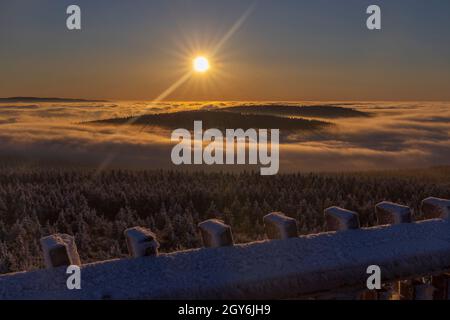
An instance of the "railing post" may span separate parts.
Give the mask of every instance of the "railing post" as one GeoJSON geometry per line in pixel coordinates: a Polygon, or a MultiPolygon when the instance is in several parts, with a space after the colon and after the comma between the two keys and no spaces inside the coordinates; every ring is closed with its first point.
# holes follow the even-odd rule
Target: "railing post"
{"type": "Polygon", "coordinates": [[[360,226],[359,218],[357,213],[352,211],[337,207],[332,207],[325,209],[324,214],[325,214],[326,224],[327,231],[342,231],[354,229],[358,229],[360,226]]]}
{"type": "Polygon", "coordinates": [[[155,234],[148,229],[140,227],[136,227],[132,228],[126,229],[124,233],[126,238],[127,245],[130,256],[134,258],[144,257],[149,256],[154,256],[158,255],[159,244],[156,238],[155,234]]]}
{"type": "Polygon", "coordinates": [[[430,284],[424,284],[426,283],[414,287],[415,292],[414,299],[415,300],[433,300],[434,296],[434,293],[436,289],[430,284]]]}
{"type": "Polygon", "coordinates": [[[272,240],[278,239],[281,240],[298,237],[297,221],[294,219],[287,216],[280,212],[275,212],[267,215],[263,218],[267,237],[272,240]]]}
{"type": "MultiPolygon", "coordinates": [[[[409,207],[390,202],[385,201],[380,203],[375,206],[375,210],[377,218],[377,225],[393,225],[405,223],[411,223],[412,221],[411,209],[409,207]]],[[[408,290],[413,290],[411,286],[407,286],[407,284],[403,282],[397,281],[399,282],[392,283],[393,289],[397,294],[399,300],[402,298],[401,293],[412,297],[414,294],[409,292],[408,290]]]]}
{"type": "Polygon", "coordinates": [[[40,241],[43,251],[45,264],[47,268],[55,268],[65,266],[75,265],[80,266],[81,264],[80,258],[77,249],[76,244],[73,237],[69,235],[65,234],[56,234],[41,238],[40,241]]]}
{"type": "Polygon", "coordinates": [[[449,300],[450,298],[450,292],[449,288],[450,282],[450,273],[446,273],[444,274],[439,275],[435,276],[432,276],[432,278],[431,282],[435,289],[434,296],[434,300],[449,300]]]}
{"type": "Polygon", "coordinates": [[[205,247],[212,248],[222,247],[229,246],[233,246],[234,244],[231,227],[227,225],[222,221],[216,219],[213,219],[202,222],[198,226],[200,230],[203,241],[205,247]]]}
{"type": "Polygon", "coordinates": [[[401,300],[414,300],[414,288],[415,286],[421,284],[416,280],[403,280],[398,282],[398,290],[400,297],[401,300]]]}
{"type": "Polygon", "coordinates": [[[433,285],[424,283],[423,281],[415,279],[417,280],[405,280],[399,282],[399,293],[401,300],[433,300],[435,289],[433,285]]]}
{"type": "Polygon", "coordinates": [[[450,200],[431,197],[422,201],[421,207],[421,211],[426,218],[429,219],[437,218],[448,219],[450,218],[450,200]]]}
{"type": "Polygon", "coordinates": [[[397,224],[408,223],[412,223],[411,210],[409,207],[397,204],[390,202],[382,202],[377,204],[375,208],[376,213],[378,222],[378,225],[386,225],[390,224],[392,225],[397,224]]]}

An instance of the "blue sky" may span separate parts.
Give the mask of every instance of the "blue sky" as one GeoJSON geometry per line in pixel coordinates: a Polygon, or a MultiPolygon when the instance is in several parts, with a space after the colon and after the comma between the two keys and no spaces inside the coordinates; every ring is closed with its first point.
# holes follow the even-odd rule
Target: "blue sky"
{"type": "MultiPolygon", "coordinates": [[[[299,0],[259,0],[242,26],[211,59],[213,63],[210,74],[200,77],[194,76],[174,91],[167,99],[197,100],[450,100],[450,0],[397,0],[381,1],[347,0],[338,1],[326,0],[305,1],[299,0]],[[371,4],[378,4],[382,10],[382,31],[369,31],[366,27],[366,8],[371,4]]],[[[0,96],[25,95],[128,99],[153,99],[184,75],[193,56],[198,53],[207,54],[254,1],[242,0],[132,0],[128,1],[110,0],[34,0],[0,0],[0,68],[4,79],[8,79],[0,88],[0,96]],[[68,31],[65,26],[66,8],[70,4],[78,4],[82,10],[82,31],[68,31]]]]}

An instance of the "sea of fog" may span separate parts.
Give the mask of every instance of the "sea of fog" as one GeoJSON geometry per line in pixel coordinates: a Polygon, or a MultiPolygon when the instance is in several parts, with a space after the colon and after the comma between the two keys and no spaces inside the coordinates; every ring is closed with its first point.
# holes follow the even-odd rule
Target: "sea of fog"
{"type": "MultiPolygon", "coordinates": [[[[38,164],[119,167],[146,169],[171,167],[170,154],[173,144],[170,140],[170,132],[153,128],[143,128],[136,126],[91,125],[89,121],[149,113],[172,112],[199,109],[205,110],[244,104],[240,102],[167,102],[159,103],[137,102],[111,102],[0,103],[0,161],[38,164]]],[[[426,167],[450,164],[450,102],[444,102],[299,102],[292,105],[319,105],[328,104],[355,109],[370,113],[370,117],[355,118],[321,119],[334,124],[323,130],[305,133],[281,144],[280,171],[343,171],[426,167]]]]}

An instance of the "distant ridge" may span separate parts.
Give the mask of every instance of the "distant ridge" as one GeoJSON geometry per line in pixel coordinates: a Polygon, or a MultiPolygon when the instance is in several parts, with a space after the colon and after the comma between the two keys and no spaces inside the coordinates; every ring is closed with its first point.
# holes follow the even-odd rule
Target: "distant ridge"
{"type": "Polygon", "coordinates": [[[370,114],[350,108],[346,108],[328,105],[308,106],[272,105],[245,105],[239,106],[186,111],[181,111],[170,113],[165,113],[147,114],[139,116],[98,120],[87,122],[90,123],[120,125],[120,124],[147,125],[170,129],[183,128],[191,128],[195,120],[196,121],[202,120],[205,127],[222,129],[231,128],[240,128],[244,129],[257,128],[278,128],[286,131],[309,130],[316,130],[332,125],[323,119],[362,117],[369,117],[370,114]],[[316,119],[308,119],[308,117],[313,118],[324,118],[320,120],[316,119]]]}
{"type": "Polygon", "coordinates": [[[63,98],[43,97],[45,98],[39,97],[9,97],[5,98],[0,98],[0,103],[4,102],[8,103],[21,102],[27,103],[32,102],[107,102],[107,100],[99,100],[77,99],[63,98]]]}
{"type": "Polygon", "coordinates": [[[94,124],[101,124],[120,125],[129,123],[135,125],[155,126],[169,129],[186,128],[192,128],[194,121],[203,121],[204,128],[215,128],[219,129],[236,128],[246,129],[256,128],[260,129],[275,128],[289,131],[304,130],[316,130],[330,125],[330,123],[318,120],[300,119],[293,119],[271,115],[251,114],[222,111],[221,109],[212,111],[183,111],[172,113],[150,114],[135,117],[115,118],[87,122],[94,124]]]}
{"type": "Polygon", "coordinates": [[[289,116],[310,117],[330,119],[337,118],[369,117],[370,114],[351,108],[347,108],[331,105],[298,106],[286,105],[245,105],[243,106],[239,106],[223,108],[220,110],[231,112],[247,114],[275,115],[282,116],[289,116]]]}

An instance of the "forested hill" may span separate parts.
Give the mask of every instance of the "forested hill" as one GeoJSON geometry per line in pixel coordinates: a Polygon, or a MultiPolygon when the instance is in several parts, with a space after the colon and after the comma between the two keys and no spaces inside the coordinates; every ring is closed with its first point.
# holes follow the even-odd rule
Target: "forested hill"
{"type": "Polygon", "coordinates": [[[309,117],[330,119],[339,118],[370,117],[368,113],[351,108],[329,105],[302,106],[284,105],[250,105],[248,106],[240,106],[223,108],[222,111],[234,112],[251,114],[272,115],[286,116],[309,117]]]}
{"type": "Polygon", "coordinates": [[[0,103],[53,103],[51,102],[59,103],[80,102],[106,102],[106,100],[95,100],[79,99],[63,98],[59,98],[49,97],[51,98],[43,97],[10,97],[6,98],[0,98],[0,103]]]}
{"type": "Polygon", "coordinates": [[[251,128],[260,129],[279,129],[285,131],[310,130],[322,128],[329,125],[327,122],[315,120],[285,118],[272,115],[247,114],[230,112],[218,110],[210,111],[184,111],[171,113],[149,114],[136,117],[115,118],[96,121],[89,123],[98,124],[126,124],[154,126],[170,129],[185,128],[193,128],[194,121],[203,121],[203,128],[215,128],[223,130],[230,128],[239,128],[247,130],[251,128]]]}

